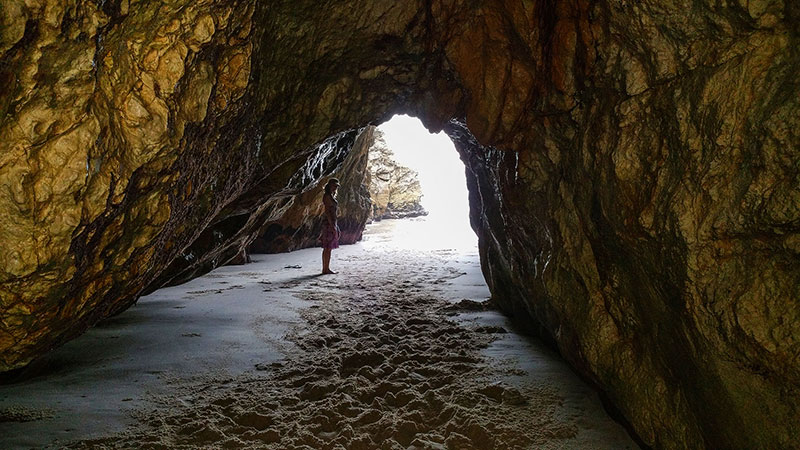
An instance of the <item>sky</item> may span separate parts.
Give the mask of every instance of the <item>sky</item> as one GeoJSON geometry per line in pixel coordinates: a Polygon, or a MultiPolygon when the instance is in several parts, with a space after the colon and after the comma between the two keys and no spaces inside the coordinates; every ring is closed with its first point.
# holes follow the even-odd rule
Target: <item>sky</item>
{"type": "Polygon", "coordinates": [[[434,228],[428,230],[435,234],[430,238],[446,239],[463,243],[467,240],[473,246],[477,239],[469,224],[468,192],[466,187],[465,168],[448,136],[442,132],[432,135],[422,124],[419,119],[405,115],[397,115],[378,127],[384,134],[387,145],[395,154],[396,161],[418,172],[423,196],[421,203],[429,213],[427,222],[434,228]]]}

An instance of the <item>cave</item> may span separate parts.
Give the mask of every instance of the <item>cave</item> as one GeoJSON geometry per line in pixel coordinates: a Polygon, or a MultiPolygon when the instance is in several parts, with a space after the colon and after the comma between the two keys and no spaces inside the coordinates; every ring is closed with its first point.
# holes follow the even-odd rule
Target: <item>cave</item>
{"type": "MultiPolygon", "coordinates": [[[[800,207],[799,90],[800,8],[796,2],[659,2],[531,0],[318,3],[212,0],[159,3],[84,0],[27,2],[8,0],[0,8],[0,316],[0,371],[16,371],[106,318],[115,316],[158,287],[184,282],[243,255],[257,237],[266,235],[270,252],[309,245],[290,237],[308,222],[281,224],[281,218],[344,163],[364,129],[400,112],[419,117],[428,129],[449,134],[467,168],[471,223],[478,236],[482,271],[500,309],[549,342],[580,375],[599,389],[644,445],[656,448],[793,448],[800,434],[800,207]]],[[[350,239],[358,239],[360,217],[352,223],[350,239]]]]}

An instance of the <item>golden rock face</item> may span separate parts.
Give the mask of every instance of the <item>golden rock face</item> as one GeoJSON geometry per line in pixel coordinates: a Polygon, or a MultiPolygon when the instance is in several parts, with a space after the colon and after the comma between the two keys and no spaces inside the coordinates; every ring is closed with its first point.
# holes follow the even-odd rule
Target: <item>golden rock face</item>
{"type": "Polygon", "coordinates": [[[170,195],[182,173],[177,161],[185,143],[185,126],[205,120],[212,91],[225,104],[243,96],[252,44],[243,38],[254,5],[235,6],[212,2],[193,2],[189,5],[138,5],[131,10],[125,1],[100,11],[94,2],[73,1],[9,2],[2,5],[3,32],[1,36],[3,93],[0,150],[0,205],[5,213],[0,221],[0,287],[2,320],[0,368],[9,369],[25,362],[109,313],[125,308],[161,267],[153,261],[156,245],[170,239],[163,232],[174,224],[176,209],[170,195]],[[216,46],[226,57],[211,59],[202,56],[216,46]]]}
{"type": "Polygon", "coordinates": [[[499,304],[550,338],[575,368],[600,386],[644,441],[659,448],[787,448],[796,443],[800,389],[800,200],[798,7],[791,2],[538,1],[328,2],[267,2],[222,0],[150,2],[67,0],[5,0],[0,13],[0,371],[19,367],[103,318],[127,308],[143,292],[179,273],[185,278],[225,262],[289,209],[279,199],[306,192],[341,163],[325,139],[401,112],[415,113],[432,129],[446,129],[468,162],[473,222],[477,224],[485,275],[499,304]]]}

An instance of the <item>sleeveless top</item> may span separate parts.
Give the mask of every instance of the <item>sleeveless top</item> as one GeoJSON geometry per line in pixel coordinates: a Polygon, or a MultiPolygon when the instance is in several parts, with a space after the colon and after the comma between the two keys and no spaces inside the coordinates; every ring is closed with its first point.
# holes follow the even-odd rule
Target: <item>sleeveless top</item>
{"type": "MultiPolygon", "coordinates": [[[[323,199],[324,208],[325,212],[325,217],[324,226],[330,226],[329,222],[327,218],[329,214],[333,214],[334,220],[338,219],[337,215],[338,211],[338,202],[333,196],[328,194],[324,194],[323,199]]],[[[336,225],[335,221],[333,225],[336,225]]]]}

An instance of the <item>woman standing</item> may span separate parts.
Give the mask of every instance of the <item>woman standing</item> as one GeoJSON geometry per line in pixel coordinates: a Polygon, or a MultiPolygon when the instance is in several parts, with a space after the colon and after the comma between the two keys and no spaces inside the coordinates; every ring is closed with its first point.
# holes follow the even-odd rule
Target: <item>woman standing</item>
{"type": "Polygon", "coordinates": [[[325,192],[323,196],[324,213],[323,226],[320,238],[323,246],[322,261],[322,274],[336,274],[330,268],[331,250],[339,247],[338,243],[340,232],[337,222],[337,213],[338,203],[335,197],[339,184],[339,180],[331,177],[324,188],[325,192]]]}

